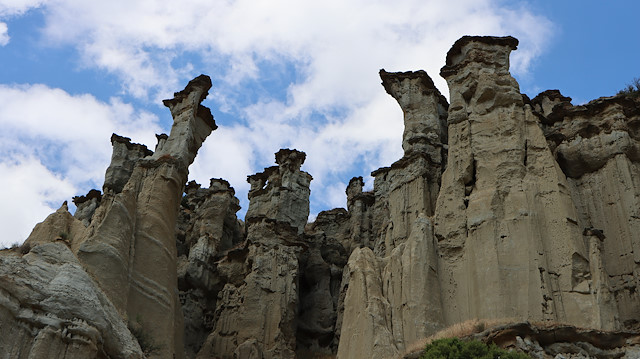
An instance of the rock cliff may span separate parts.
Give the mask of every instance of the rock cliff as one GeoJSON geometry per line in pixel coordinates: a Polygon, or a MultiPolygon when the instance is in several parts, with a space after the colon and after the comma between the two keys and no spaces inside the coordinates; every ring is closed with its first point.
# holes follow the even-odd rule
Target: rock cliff
{"type": "Polygon", "coordinates": [[[440,72],[449,85],[449,104],[426,72],[380,72],[383,88],[397,101],[404,114],[403,155],[398,161],[372,172],[374,190],[364,191],[363,177],[352,177],[345,191],[348,207],[321,211],[313,222],[308,222],[311,175],[301,170],[307,154],[294,149],[282,149],[275,154],[276,165],[249,176],[249,205],[244,222],[236,217],[240,205],[233,188],[224,179],[211,179],[208,188],[187,180],[188,169],[203,141],[216,126],[210,111],[200,104],[211,86],[209,78],[201,75],[165,103],[175,119],[170,135],[160,135],[154,152],[115,133],[112,137],[113,153],[102,190],[72,198],[78,209],[71,216],[65,204],[35,228],[22,247],[0,251],[0,358],[108,358],[311,358],[321,356],[344,358],[400,357],[412,343],[465,320],[507,318],[520,324],[490,332],[487,341],[508,341],[513,348],[543,357],[565,353],[612,357],[640,352],[634,331],[640,330],[640,301],[637,290],[640,279],[640,98],[631,94],[601,98],[577,107],[557,90],[548,90],[529,100],[509,72],[509,56],[519,43],[514,37],[463,37],[453,45],[440,72]],[[561,329],[562,343],[548,341],[549,331],[523,322],[562,323],[587,329],[561,329]],[[521,328],[524,336],[513,336],[514,328],[521,328]]]}

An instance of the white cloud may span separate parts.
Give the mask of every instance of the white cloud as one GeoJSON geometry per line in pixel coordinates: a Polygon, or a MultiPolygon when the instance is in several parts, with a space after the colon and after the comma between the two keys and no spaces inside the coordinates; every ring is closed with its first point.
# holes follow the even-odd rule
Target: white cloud
{"type": "Polygon", "coordinates": [[[2,22],[0,22],[0,46],[4,46],[8,44],[10,40],[10,37],[8,33],[8,28],[6,23],[2,22]]]}
{"type": "Polygon", "coordinates": [[[4,204],[0,209],[0,226],[3,230],[0,240],[0,248],[17,243],[22,243],[27,237],[36,223],[43,221],[46,217],[61,205],[63,201],[68,200],[77,190],[73,184],[50,171],[35,158],[18,156],[0,163],[0,188],[4,188],[0,193],[0,202],[4,204]]]}
{"type": "Polygon", "coordinates": [[[3,0],[0,4],[0,18],[5,18],[11,16],[22,15],[30,9],[39,7],[46,3],[46,0],[3,0]]]}
{"type": "MultiPolygon", "coordinates": [[[[238,122],[214,132],[204,145],[191,171],[191,177],[206,185],[209,177],[224,177],[235,187],[241,200],[246,203],[246,176],[274,164],[273,153],[283,147],[295,147],[308,153],[307,160],[303,168],[312,174],[312,204],[331,205],[337,202],[338,186],[348,181],[355,168],[365,177],[375,168],[388,165],[401,156],[402,112],[380,85],[378,70],[399,71],[425,69],[446,97],[446,82],[437,75],[454,40],[466,34],[489,35],[514,35],[522,41],[513,58],[514,73],[526,73],[532,60],[542,52],[550,28],[547,20],[522,7],[516,10],[503,7],[504,2],[493,0],[452,0],[445,2],[433,0],[370,1],[366,0],[309,2],[294,0],[238,0],[140,1],[118,0],[98,2],[79,0],[57,0],[43,5],[45,39],[50,44],[76,47],[86,68],[103,70],[117,76],[123,84],[124,94],[156,102],[182,87],[191,77],[206,72],[215,80],[211,99],[221,107],[212,109],[215,116],[220,110],[238,118],[238,122]],[[283,88],[271,89],[266,78],[288,78],[283,88]]],[[[70,143],[62,149],[73,158],[62,170],[65,175],[96,179],[107,165],[91,167],[91,175],[81,174],[86,157],[103,156],[109,152],[108,137],[111,131],[133,136],[154,135],[143,125],[155,122],[118,101],[101,105],[95,100],[60,95],[69,101],[70,118],[77,119],[78,112],[104,117],[118,109],[128,108],[124,116],[130,122],[110,120],[91,127],[91,141],[68,137],[65,131],[55,128],[39,132],[35,128],[51,111],[43,111],[24,123],[32,140],[36,134],[47,143],[63,139],[70,143]],[[100,142],[99,148],[79,156],[78,150],[100,142]]],[[[8,114],[20,114],[25,108],[13,106],[8,114]]],[[[82,134],[90,132],[80,124],[82,134]]]]}
{"type": "MultiPolygon", "coordinates": [[[[55,89],[42,85],[28,85],[12,86],[0,85],[0,127],[4,128],[0,133],[0,165],[3,169],[0,180],[6,196],[25,196],[24,200],[17,201],[9,200],[3,201],[3,211],[10,211],[17,206],[21,207],[16,213],[26,214],[31,227],[46,216],[43,212],[54,208],[47,204],[53,200],[58,207],[62,200],[70,200],[72,195],[86,194],[90,188],[101,188],[111,153],[110,134],[114,132],[131,138],[135,141],[145,143],[152,148],[155,144],[154,134],[160,131],[157,117],[149,113],[135,111],[132,106],[114,98],[108,103],[104,103],[89,95],[73,96],[60,89],[55,89]]],[[[24,221],[16,221],[13,216],[0,216],[0,227],[9,231],[9,237],[0,238],[0,242],[13,242],[19,239],[10,237],[25,232],[24,221]]]]}

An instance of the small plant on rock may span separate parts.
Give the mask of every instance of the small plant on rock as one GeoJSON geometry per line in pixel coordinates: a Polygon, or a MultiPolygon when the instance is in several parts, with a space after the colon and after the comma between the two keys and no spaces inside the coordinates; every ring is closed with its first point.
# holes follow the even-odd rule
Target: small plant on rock
{"type": "Polygon", "coordinates": [[[523,352],[509,351],[499,348],[493,343],[489,345],[476,340],[468,341],[464,341],[457,338],[447,338],[434,341],[426,346],[421,359],[530,359],[532,358],[523,352]]]}
{"type": "Polygon", "coordinates": [[[623,95],[621,94],[632,95],[636,96],[640,95],[640,78],[634,78],[632,82],[628,84],[627,85],[626,87],[619,91],[618,91],[617,95],[623,95]]]}

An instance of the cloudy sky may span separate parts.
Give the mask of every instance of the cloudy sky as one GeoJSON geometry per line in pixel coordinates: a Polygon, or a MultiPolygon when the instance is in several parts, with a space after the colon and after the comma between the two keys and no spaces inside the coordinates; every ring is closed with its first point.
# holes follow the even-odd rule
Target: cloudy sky
{"type": "Polygon", "coordinates": [[[283,147],[297,148],[308,153],[303,169],[312,174],[312,216],[322,210],[346,205],[344,191],[350,177],[362,175],[371,188],[370,171],[401,158],[402,112],[380,85],[378,70],[399,71],[425,69],[448,98],[447,86],[438,74],[450,46],[462,35],[513,35],[520,40],[519,49],[512,54],[512,73],[530,98],[543,90],[556,88],[579,104],[601,96],[610,96],[640,74],[640,31],[637,25],[640,3],[634,0],[597,1],[399,0],[336,0],[314,1],[292,0],[121,0],[99,1],[73,0],[0,0],[0,246],[24,241],[33,226],[73,196],[86,194],[91,188],[100,188],[111,153],[110,135],[114,132],[154,148],[155,133],[168,132],[173,120],[161,101],[184,87],[189,80],[202,73],[211,75],[214,87],[204,104],[211,108],[219,128],[206,141],[191,169],[191,178],[206,185],[211,177],[223,177],[233,185],[242,204],[241,218],[246,210],[247,176],[274,164],[274,152],[283,147]]]}

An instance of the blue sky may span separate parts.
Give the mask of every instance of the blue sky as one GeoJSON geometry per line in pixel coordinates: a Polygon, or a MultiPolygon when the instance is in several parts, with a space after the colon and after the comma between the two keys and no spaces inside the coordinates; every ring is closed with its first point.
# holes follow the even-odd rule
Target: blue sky
{"type": "Polygon", "coordinates": [[[308,152],[304,169],[312,174],[312,213],[345,205],[344,188],[352,176],[364,175],[367,188],[372,186],[371,171],[401,158],[402,113],[396,102],[383,91],[377,72],[381,67],[389,71],[426,70],[446,97],[448,87],[438,74],[450,46],[462,35],[513,35],[520,40],[519,49],[512,54],[511,71],[530,98],[547,89],[559,89],[577,105],[601,96],[610,96],[640,74],[640,31],[636,23],[640,7],[636,1],[568,1],[426,0],[374,1],[364,0],[311,2],[288,0],[188,1],[118,0],[95,2],[79,0],[0,0],[0,227],[4,230],[0,245],[23,241],[34,225],[73,196],[85,194],[92,188],[100,188],[110,155],[110,136],[112,131],[153,148],[156,133],[169,132],[172,117],[160,101],[183,88],[190,79],[202,73],[212,76],[213,88],[206,102],[220,127],[208,138],[191,170],[191,178],[206,185],[212,176],[229,179],[246,211],[247,176],[274,164],[273,153],[287,146],[308,152]]]}

